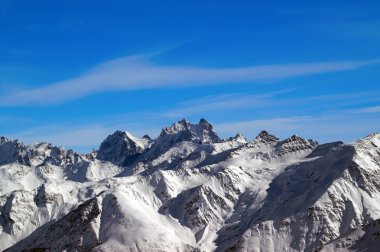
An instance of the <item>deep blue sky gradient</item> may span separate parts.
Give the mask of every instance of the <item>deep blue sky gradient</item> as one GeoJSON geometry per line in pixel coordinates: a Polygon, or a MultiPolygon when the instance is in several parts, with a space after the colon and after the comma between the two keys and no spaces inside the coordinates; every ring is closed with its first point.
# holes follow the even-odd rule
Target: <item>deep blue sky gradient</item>
{"type": "Polygon", "coordinates": [[[276,79],[220,82],[220,85],[199,80],[195,83],[126,89],[103,88],[99,91],[54,102],[23,101],[0,102],[0,134],[13,138],[19,138],[27,143],[35,140],[46,141],[84,152],[97,148],[103,138],[116,129],[127,130],[138,136],[148,133],[155,137],[161,128],[185,117],[196,123],[202,116],[215,125],[217,131],[225,138],[240,132],[251,139],[264,128],[284,138],[295,133],[324,142],[340,139],[349,142],[380,129],[380,1],[159,1],[20,1],[0,0],[0,99],[6,101],[6,97],[17,97],[22,90],[36,90],[85,75],[101,64],[117,59],[137,55],[148,55],[150,64],[165,67],[195,67],[199,69],[235,69],[258,66],[342,62],[367,62],[362,65],[348,69],[276,79]]]}

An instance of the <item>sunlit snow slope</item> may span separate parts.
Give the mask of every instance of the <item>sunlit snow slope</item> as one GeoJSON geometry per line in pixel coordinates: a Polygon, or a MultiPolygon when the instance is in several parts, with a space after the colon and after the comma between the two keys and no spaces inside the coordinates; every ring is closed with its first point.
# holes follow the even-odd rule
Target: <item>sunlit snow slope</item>
{"type": "Polygon", "coordinates": [[[294,135],[283,141],[263,130],[252,142],[239,135],[226,139],[220,139],[210,124],[202,118],[197,125],[183,120],[163,129],[158,138],[152,139],[148,136],[137,138],[127,132],[117,131],[104,140],[98,151],[84,155],[45,143],[36,143],[26,146],[20,141],[0,137],[0,250],[13,251],[236,251],[380,251],[380,134],[372,134],[351,144],[339,142],[323,144],[294,135]]]}

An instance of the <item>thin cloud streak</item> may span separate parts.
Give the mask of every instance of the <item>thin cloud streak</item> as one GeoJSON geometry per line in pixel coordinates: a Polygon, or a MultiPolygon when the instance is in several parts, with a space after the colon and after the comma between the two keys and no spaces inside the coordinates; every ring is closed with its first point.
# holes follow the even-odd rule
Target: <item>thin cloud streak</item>
{"type": "Polygon", "coordinates": [[[353,112],[358,113],[380,113],[380,106],[371,106],[373,107],[368,107],[352,110],[353,112]]]}
{"type": "Polygon", "coordinates": [[[350,61],[280,65],[272,65],[234,68],[206,68],[194,67],[166,66],[154,64],[150,59],[151,55],[123,57],[99,65],[90,71],[75,78],[33,89],[3,94],[0,98],[0,106],[17,106],[29,104],[55,104],[97,93],[107,92],[121,90],[134,90],[165,87],[180,87],[210,85],[241,83],[259,83],[271,81],[278,81],[284,79],[301,76],[324,73],[357,69],[365,66],[379,63],[379,60],[361,61],[350,61]]]}
{"type": "MultiPolygon", "coordinates": [[[[174,105],[175,108],[162,113],[164,117],[175,118],[186,117],[194,115],[204,116],[206,107],[208,112],[212,111],[229,110],[237,110],[259,108],[269,108],[279,110],[284,109],[284,107],[294,107],[301,111],[307,104],[308,109],[317,107],[325,110],[330,110],[331,102],[339,102],[341,106],[349,106],[363,104],[363,101],[380,101],[380,93],[376,92],[349,93],[312,96],[296,98],[290,97],[279,97],[277,96],[286,93],[290,93],[295,89],[289,89],[272,92],[251,95],[247,95],[241,93],[207,96],[182,102],[174,105]]],[[[379,107],[373,107],[358,110],[360,111],[355,110],[354,112],[378,112],[379,107]]],[[[350,110],[345,110],[345,112],[353,112],[350,110]]]]}
{"type": "Polygon", "coordinates": [[[163,113],[163,116],[179,118],[180,117],[185,117],[196,114],[200,114],[204,113],[206,107],[208,112],[209,111],[224,110],[228,109],[228,110],[240,108],[257,107],[262,107],[269,106],[270,99],[269,98],[273,97],[276,93],[270,93],[266,94],[251,95],[237,94],[219,95],[203,97],[199,99],[190,100],[177,104],[177,108],[163,113]]]}

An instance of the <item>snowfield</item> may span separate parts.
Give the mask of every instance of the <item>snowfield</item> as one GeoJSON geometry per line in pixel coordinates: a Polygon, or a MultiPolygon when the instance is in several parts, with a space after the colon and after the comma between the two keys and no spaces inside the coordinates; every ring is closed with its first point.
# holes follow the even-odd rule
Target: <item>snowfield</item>
{"type": "Polygon", "coordinates": [[[151,139],[148,135],[138,139],[127,132],[117,131],[104,140],[98,151],[84,155],[45,143],[36,143],[26,146],[20,141],[0,137],[0,250],[11,251],[355,251],[380,251],[380,134],[372,134],[351,144],[337,142],[322,144],[294,135],[283,141],[263,130],[254,140],[248,141],[242,135],[220,140],[212,125],[202,118],[198,124],[193,124],[184,119],[164,129],[157,138],[151,139]]]}

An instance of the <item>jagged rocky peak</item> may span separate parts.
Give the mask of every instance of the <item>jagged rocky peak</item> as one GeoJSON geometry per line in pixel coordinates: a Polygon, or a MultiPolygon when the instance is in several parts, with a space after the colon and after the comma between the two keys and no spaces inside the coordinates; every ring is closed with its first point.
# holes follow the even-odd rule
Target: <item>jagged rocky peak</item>
{"type": "Polygon", "coordinates": [[[260,142],[265,142],[269,143],[271,142],[275,142],[279,141],[279,138],[275,136],[268,133],[268,132],[264,130],[263,129],[255,139],[255,141],[260,142]]]}
{"type": "Polygon", "coordinates": [[[50,143],[42,142],[32,142],[28,147],[33,156],[40,156],[49,155],[54,156],[65,155],[67,151],[62,147],[54,146],[50,143]]]}
{"type": "Polygon", "coordinates": [[[213,143],[221,141],[219,137],[214,130],[213,126],[205,120],[206,119],[201,118],[198,124],[192,124],[187,119],[183,119],[175,123],[171,126],[162,129],[160,136],[161,137],[168,135],[176,135],[174,142],[185,141],[190,141],[197,140],[203,143],[213,143]]]}
{"type": "Polygon", "coordinates": [[[160,135],[175,134],[181,131],[183,131],[189,129],[191,124],[188,120],[184,118],[184,119],[181,120],[173,124],[169,127],[167,127],[163,128],[160,135]]]}
{"type": "Polygon", "coordinates": [[[4,138],[0,145],[0,165],[9,164],[15,162],[19,164],[30,166],[31,165],[35,166],[48,163],[55,165],[64,165],[62,164],[71,160],[79,160],[81,154],[75,153],[71,150],[67,150],[62,147],[55,146],[50,143],[42,142],[34,142],[27,146],[19,140],[11,140],[4,138]]]}
{"type": "Polygon", "coordinates": [[[235,135],[234,140],[241,142],[247,143],[248,142],[247,139],[241,134],[239,133],[235,135]]]}
{"type": "Polygon", "coordinates": [[[5,137],[1,137],[0,148],[0,165],[6,164],[14,162],[18,162],[20,164],[28,164],[28,160],[26,157],[27,152],[26,147],[23,143],[18,140],[11,140],[5,137]]]}
{"type": "Polygon", "coordinates": [[[220,139],[214,130],[213,126],[209,123],[203,118],[201,118],[198,124],[198,129],[202,135],[204,141],[215,142],[219,142],[220,140],[220,139]]]}
{"type": "Polygon", "coordinates": [[[311,139],[306,140],[306,139],[301,137],[297,135],[292,135],[292,136],[288,138],[283,141],[284,143],[295,144],[302,144],[315,146],[318,145],[318,142],[311,139]]]}
{"type": "Polygon", "coordinates": [[[280,153],[285,154],[285,153],[302,151],[311,150],[315,149],[318,145],[318,142],[311,139],[307,140],[297,135],[292,135],[292,136],[280,142],[279,143],[279,147],[280,153]]]}
{"type": "Polygon", "coordinates": [[[205,129],[213,130],[213,126],[207,121],[203,118],[201,118],[198,124],[198,125],[202,125],[205,129]]]}
{"type": "Polygon", "coordinates": [[[358,162],[369,163],[373,162],[372,164],[373,166],[380,165],[380,134],[378,133],[373,133],[363,138],[358,140],[353,143],[353,146],[355,146],[356,152],[359,153],[366,155],[370,159],[360,161],[358,162]]]}
{"type": "Polygon", "coordinates": [[[364,145],[379,145],[380,143],[380,134],[378,133],[371,133],[365,137],[355,142],[356,147],[357,146],[364,145]]]}
{"type": "Polygon", "coordinates": [[[117,130],[117,131],[107,137],[101,144],[97,154],[97,159],[105,161],[109,161],[117,165],[123,166],[127,165],[132,162],[148,147],[150,143],[150,139],[146,138],[139,139],[133,136],[129,133],[124,131],[117,130]]]}
{"type": "Polygon", "coordinates": [[[248,143],[247,139],[241,134],[240,133],[236,134],[234,137],[230,137],[224,141],[236,141],[242,143],[248,143]]]}

